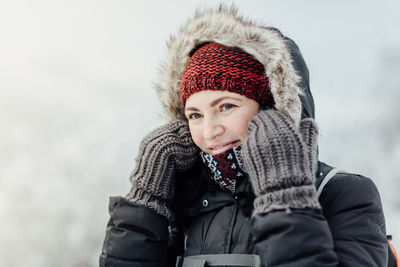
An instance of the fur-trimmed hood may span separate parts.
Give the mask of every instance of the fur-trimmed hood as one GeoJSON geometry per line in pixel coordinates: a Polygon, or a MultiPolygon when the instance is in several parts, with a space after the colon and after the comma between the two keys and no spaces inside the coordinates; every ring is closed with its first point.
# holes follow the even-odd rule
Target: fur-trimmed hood
{"type": "MultiPolygon", "coordinates": [[[[251,55],[265,67],[265,75],[269,78],[271,90],[275,103],[276,108],[289,116],[297,125],[302,117],[302,104],[300,98],[304,98],[304,84],[307,88],[306,94],[310,93],[308,88],[308,70],[305,69],[307,77],[303,77],[304,71],[298,69],[299,65],[293,63],[291,45],[298,49],[294,42],[282,35],[277,29],[263,26],[239,16],[236,8],[219,7],[221,8],[197,11],[193,19],[181,28],[177,35],[172,36],[168,44],[168,57],[160,68],[160,77],[156,84],[156,88],[165,111],[168,120],[181,119],[186,120],[183,108],[180,101],[179,90],[180,79],[193,49],[204,42],[214,42],[231,47],[237,47],[251,55]]],[[[313,117],[314,108],[311,96],[312,112],[305,117],[313,117]]]]}

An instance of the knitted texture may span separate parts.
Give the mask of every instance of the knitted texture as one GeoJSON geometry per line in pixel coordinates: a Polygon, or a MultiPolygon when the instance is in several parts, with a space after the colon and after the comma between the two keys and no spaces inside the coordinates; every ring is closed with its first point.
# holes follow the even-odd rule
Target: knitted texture
{"type": "Polygon", "coordinates": [[[240,94],[256,101],[265,106],[272,106],[274,104],[269,85],[269,81],[265,74],[264,66],[250,55],[237,48],[228,47],[215,43],[207,43],[197,49],[189,60],[182,75],[179,91],[182,104],[184,108],[187,98],[194,93],[204,90],[218,90],[227,91],[240,94]]]}
{"type": "Polygon", "coordinates": [[[126,197],[129,201],[147,206],[169,219],[172,215],[167,206],[167,200],[174,198],[174,179],[176,171],[184,171],[188,170],[194,166],[198,159],[199,150],[197,146],[193,143],[189,129],[186,123],[180,120],[177,120],[160,127],[153,131],[144,138],[140,145],[138,157],[136,159],[136,165],[130,177],[132,184],[132,188],[130,192],[126,197]]]}
{"type": "Polygon", "coordinates": [[[308,150],[308,154],[310,165],[311,170],[310,168],[311,173],[316,175],[317,170],[318,166],[318,145],[316,141],[317,139],[318,133],[317,128],[313,119],[309,118],[305,119],[303,119],[300,123],[299,130],[302,136],[303,140],[307,146],[308,150]]]}
{"type": "Polygon", "coordinates": [[[313,119],[307,119],[300,123],[300,131],[290,119],[280,111],[270,109],[261,111],[250,120],[248,127],[248,136],[243,145],[242,152],[245,170],[249,175],[250,179],[256,198],[254,202],[254,214],[267,212],[278,209],[303,208],[320,208],[319,202],[313,198],[316,192],[315,185],[315,173],[317,161],[317,143],[316,145],[317,129],[313,119]]]}
{"type": "Polygon", "coordinates": [[[203,162],[207,168],[210,178],[224,190],[229,192],[234,193],[237,185],[245,175],[245,173],[242,169],[243,163],[241,152],[241,146],[237,146],[230,149],[224,152],[214,155],[201,151],[200,156],[203,162]]]}

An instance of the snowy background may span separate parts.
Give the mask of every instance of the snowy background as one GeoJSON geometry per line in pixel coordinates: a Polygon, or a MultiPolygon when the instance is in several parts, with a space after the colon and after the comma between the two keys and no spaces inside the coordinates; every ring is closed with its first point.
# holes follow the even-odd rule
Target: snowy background
{"type": "MultiPolygon", "coordinates": [[[[128,177],[133,166],[140,140],[147,132],[161,124],[161,108],[152,84],[156,78],[158,62],[166,56],[165,42],[194,12],[199,3],[212,5],[217,1],[154,1],[112,0],[56,1],[52,0],[0,1],[0,266],[59,267],[78,267],[97,266],[108,217],[108,196],[127,194],[130,186],[128,177]]],[[[297,42],[309,67],[318,123],[320,127],[320,159],[326,162],[373,178],[381,193],[387,220],[388,233],[394,234],[394,242],[400,250],[400,166],[400,74],[400,2],[395,0],[369,1],[292,1],[244,1],[235,1],[241,14],[257,19],[267,25],[275,26],[297,42]]]]}

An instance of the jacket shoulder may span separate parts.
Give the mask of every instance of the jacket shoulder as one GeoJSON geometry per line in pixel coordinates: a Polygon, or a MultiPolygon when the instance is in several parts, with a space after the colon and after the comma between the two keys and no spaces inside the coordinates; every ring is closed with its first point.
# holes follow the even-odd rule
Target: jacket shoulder
{"type": "MultiPolygon", "coordinates": [[[[345,208],[349,206],[359,205],[361,204],[365,206],[373,206],[379,209],[382,209],[381,200],[380,195],[376,186],[372,179],[358,174],[339,172],[327,183],[319,199],[321,204],[325,209],[324,213],[330,210],[337,210],[341,207],[345,208]],[[331,207],[334,203],[336,208],[331,207]]],[[[329,213],[324,215],[330,215],[329,213]]]]}
{"type": "Polygon", "coordinates": [[[320,203],[323,208],[324,214],[327,218],[341,212],[346,211],[362,212],[366,210],[370,213],[382,214],[383,218],[383,211],[380,194],[375,184],[372,179],[358,174],[340,172],[335,175],[325,186],[319,199],[320,203]]]}

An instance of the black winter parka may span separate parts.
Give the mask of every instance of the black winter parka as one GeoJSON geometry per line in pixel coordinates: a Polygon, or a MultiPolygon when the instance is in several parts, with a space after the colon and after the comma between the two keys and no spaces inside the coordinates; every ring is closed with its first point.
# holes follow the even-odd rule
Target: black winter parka
{"type": "MultiPolygon", "coordinates": [[[[339,173],[326,185],[319,199],[323,210],[299,209],[287,211],[281,210],[251,217],[252,195],[251,186],[246,178],[233,194],[223,191],[206,176],[202,170],[194,169],[190,173],[182,174],[179,178],[178,194],[180,198],[175,200],[176,220],[170,223],[163,217],[148,208],[128,202],[123,198],[110,198],[110,220],[107,227],[107,232],[100,260],[100,266],[128,267],[145,266],[175,266],[176,255],[225,254],[255,254],[260,255],[263,266],[387,266],[387,245],[385,233],[385,223],[379,194],[373,182],[368,178],[359,175],[339,173]]],[[[318,174],[325,175],[326,165],[320,162],[318,174]]]]}

